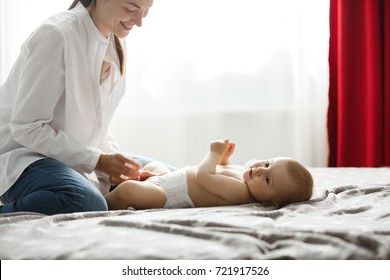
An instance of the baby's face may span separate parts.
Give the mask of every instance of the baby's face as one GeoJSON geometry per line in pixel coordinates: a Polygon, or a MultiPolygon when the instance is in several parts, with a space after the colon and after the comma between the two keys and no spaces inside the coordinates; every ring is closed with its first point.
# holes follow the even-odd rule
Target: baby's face
{"type": "Polygon", "coordinates": [[[258,201],[278,201],[288,193],[288,186],[292,184],[292,182],[287,170],[287,163],[292,159],[281,157],[277,158],[273,158],[268,160],[260,160],[253,163],[251,165],[244,173],[243,178],[252,196],[258,201]]]}

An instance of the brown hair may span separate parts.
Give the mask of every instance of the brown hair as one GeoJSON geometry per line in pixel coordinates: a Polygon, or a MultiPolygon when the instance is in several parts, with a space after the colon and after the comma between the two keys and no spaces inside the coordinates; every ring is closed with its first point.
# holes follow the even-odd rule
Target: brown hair
{"type": "Polygon", "coordinates": [[[69,10],[73,9],[78,3],[79,2],[81,2],[82,3],[84,7],[90,7],[88,6],[92,5],[94,9],[96,6],[96,0],[74,0],[70,7],[69,6],[69,10]]]}
{"type": "MultiPolygon", "coordinates": [[[[114,34],[115,44],[116,49],[120,64],[120,70],[122,76],[124,74],[125,66],[125,62],[124,51],[121,43],[118,37],[114,34]]],[[[69,10],[73,9],[80,1],[86,9],[88,7],[90,6],[94,9],[96,9],[97,0],[74,0],[70,7],[69,6],[69,10]]]]}
{"type": "Polygon", "coordinates": [[[298,162],[294,160],[289,160],[287,163],[287,170],[289,174],[293,184],[292,185],[291,190],[284,198],[276,203],[281,207],[291,203],[306,201],[310,199],[312,195],[313,189],[313,178],[311,174],[308,169],[298,162]]]}

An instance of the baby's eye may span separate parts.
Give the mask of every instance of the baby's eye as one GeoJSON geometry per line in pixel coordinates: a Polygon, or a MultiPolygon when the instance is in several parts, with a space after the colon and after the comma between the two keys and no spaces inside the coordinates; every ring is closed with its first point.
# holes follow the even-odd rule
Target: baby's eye
{"type": "Polygon", "coordinates": [[[270,175],[269,177],[268,174],[265,178],[266,183],[269,185],[271,181],[270,175]]]}
{"type": "Polygon", "coordinates": [[[268,168],[270,164],[270,162],[268,160],[265,164],[265,168],[266,166],[268,168]]]}

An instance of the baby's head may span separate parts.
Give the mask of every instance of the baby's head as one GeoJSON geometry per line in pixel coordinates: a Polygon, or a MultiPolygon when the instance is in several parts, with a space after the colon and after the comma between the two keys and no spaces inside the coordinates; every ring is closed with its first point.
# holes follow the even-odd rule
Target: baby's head
{"type": "Polygon", "coordinates": [[[256,200],[265,204],[266,205],[274,205],[281,207],[291,203],[299,202],[309,200],[312,194],[313,188],[313,179],[309,171],[300,163],[290,158],[279,157],[268,160],[261,160],[253,162],[252,163],[244,174],[244,180],[251,194],[256,200]]]}

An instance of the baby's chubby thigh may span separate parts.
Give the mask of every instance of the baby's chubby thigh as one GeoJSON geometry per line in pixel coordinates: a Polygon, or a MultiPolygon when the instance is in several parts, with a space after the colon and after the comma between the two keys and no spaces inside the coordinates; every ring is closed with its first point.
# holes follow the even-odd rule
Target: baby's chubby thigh
{"type": "Polygon", "coordinates": [[[129,180],[122,183],[115,188],[112,193],[117,199],[128,205],[128,207],[133,207],[137,209],[163,208],[166,202],[167,198],[165,193],[163,189],[158,185],[148,180],[146,181],[141,181],[129,180]]]}

